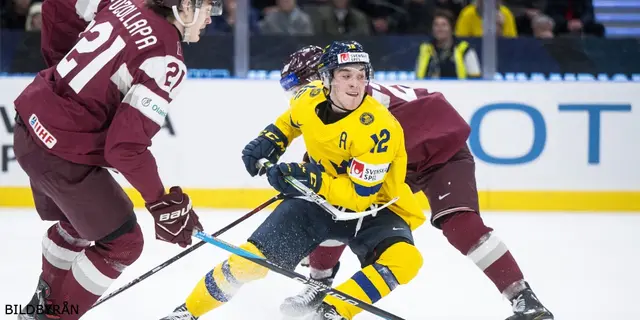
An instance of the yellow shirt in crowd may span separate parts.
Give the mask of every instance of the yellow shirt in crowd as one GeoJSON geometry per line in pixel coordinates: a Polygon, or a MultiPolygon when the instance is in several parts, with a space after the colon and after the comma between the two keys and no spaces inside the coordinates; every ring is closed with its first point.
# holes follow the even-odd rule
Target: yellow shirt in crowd
{"type": "MultiPolygon", "coordinates": [[[[482,19],[478,13],[478,9],[476,5],[467,5],[461,12],[456,23],[455,30],[455,35],[458,37],[482,37],[483,31],[482,19]]],[[[505,5],[500,5],[497,20],[502,22],[502,33],[499,29],[496,35],[508,38],[513,38],[517,37],[517,33],[515,19],[510,10],[505,5]]]]}

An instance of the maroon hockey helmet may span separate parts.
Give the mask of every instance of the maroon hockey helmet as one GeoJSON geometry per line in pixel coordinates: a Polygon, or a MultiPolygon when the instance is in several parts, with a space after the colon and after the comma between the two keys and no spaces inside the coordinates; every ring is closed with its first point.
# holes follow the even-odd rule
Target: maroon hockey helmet
{"type": "Polygon", "coordinates": [[[307,84],[312,81],[320,79],[317,67],[323,52],[323,48],[314,45],[310,45],[302,48],[290,55],[286,61],[281,71],[281,75],[280,84],[285,91],[288,91],[298,86],[307,84]]]}

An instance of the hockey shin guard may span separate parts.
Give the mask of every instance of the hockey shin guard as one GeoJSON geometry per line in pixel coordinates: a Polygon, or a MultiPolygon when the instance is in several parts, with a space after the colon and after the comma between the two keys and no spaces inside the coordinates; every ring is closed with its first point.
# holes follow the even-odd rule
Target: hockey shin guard
{"type": "Polygon", "coordinates": [[[123,270],[137,260],[141,254],[143,247],[143,237],[140,226],[136,223],[131,230],[118,236],[113,239],[97,241],[94,245],[89,247],[79,254],[72,264],[71,271],[66,277],[61,289],[65,296],[64,300],[68,303],[69,308],[76,308],[77,312],[65,314],[64,319],[74,320],[79,318],[86,313],[102,294],[106,291],[113,281],[119,277],[123,270]]]}
{"type": "MultiPolygon", "coordinates": [[[[366,267],[352,276],[349,280],[338,286],[336,289],[368,303],[375,303],[387,295],[399,285],[408,283],[416,276],[423,263],[422,256],[416,247],[405,242],[397,242],[385,250],[373,264],[366,267]]],[[[363,309],[357,307],[331,296],[327,296],[324,301],[334,306],[341,316],[351,319],[363,309]]]]}
{"type": "MultiPolygon", "coordinates": [[[[268,269],[253,263],[236,255],[232,255],[230,258],[222,262],[204,276],[198,283],[186,300],[186,306],[190,313],[197,317],[199,317],[229,301],[243,284],[255,280],[263,278],[267,275],[268,269]]],[[[259,256],[264,257],[262,253],[252,244],[248,242],[239,247],[259,256]]]]}
{"type": "Polygon", "coordinates": [[[90,241],[82,239],[75,229],[67,222],[62,221],[55,224],[48,229],[42,240],[42,278],[49,286],[51,290],[50,300],[55,305],[59,305],[62,301],[61,286],[70,269],[74,261],[81,252],[91,244],[90,241]]]}
{"type": "Polygon", "coordinates": [[[333,273],[333,271],[346,247],[346,244],[335,240],[327,240],[322,243],[309,255],[310,275],[312,279],[322,279],[330,277],[333,273]]]}
{"type": "Polygon", "coordinates": [[[499,291],[509,299],[526,287],[523,280],[523,275],[518,265],[506,246],[497,236],[493,234],[492,229],[484,225],[481,217],[476,212],[461,212],[454,214],[443,222],[441,227],[445,236],[452,245],[476,264],[495,285],[499,291]]]}

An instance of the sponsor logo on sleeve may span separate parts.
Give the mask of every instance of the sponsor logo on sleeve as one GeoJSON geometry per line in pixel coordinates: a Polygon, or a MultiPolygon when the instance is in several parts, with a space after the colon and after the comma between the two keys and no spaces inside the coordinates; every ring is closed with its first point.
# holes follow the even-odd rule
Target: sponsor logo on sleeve
{"type": "Polygon", "coordinates": [[[390,164],[382,164],[378,165],[368,164],[364,162],[358,160],[354,158],[351,161],[350,167],[349,174],[351,178],[356,180],[368,183],[378,183],[383,181],[385,176],[388,171],[390,164]]]}
{"type": "Polygon", "coordinates": [[[142,84],[134,84],[124,98],[122,102],[128,104],[139,111],[146,117],[162,127],[164,124],[169,111],[169,102],[157,93],[142,84]]]}
{"type": "Polygon", "coordinates": [[[163,107],[159,105],[155,103],[154,103],[153,99],[148,97],[145,97],[141,99],[141,103],[142,107],[151,109],[152,111],[161,117],[164,118],[167,116],[168,112],[162,108],[163,107]]]}

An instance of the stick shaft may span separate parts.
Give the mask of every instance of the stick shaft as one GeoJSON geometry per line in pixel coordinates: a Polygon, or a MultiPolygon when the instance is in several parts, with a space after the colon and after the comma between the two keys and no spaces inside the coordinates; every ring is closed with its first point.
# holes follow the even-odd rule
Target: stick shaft
{"type": "MultiPolygon", "coordinates": [[[[92,307],[93,308],[118,295],[124,291],[130,288],[173,263],[204,245],[206,241],[202,241],[185,250],[142,275],[98,300],[92,307]]],[[[213,238],[219,236],[265,208],[278,200],[282,199],[283,195],[279,194],[276,196],[272,197],[254,209],[213,234],[213,238]]]]}

